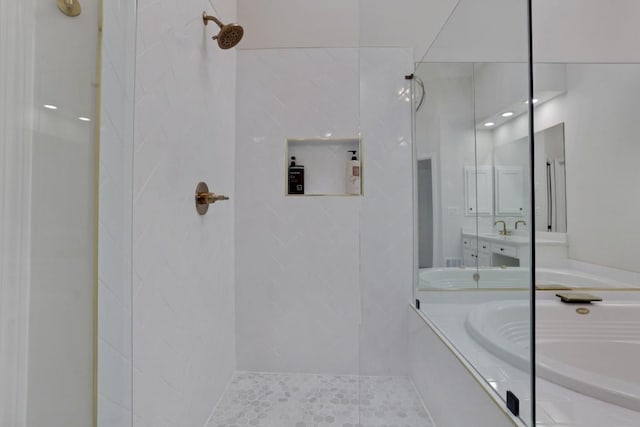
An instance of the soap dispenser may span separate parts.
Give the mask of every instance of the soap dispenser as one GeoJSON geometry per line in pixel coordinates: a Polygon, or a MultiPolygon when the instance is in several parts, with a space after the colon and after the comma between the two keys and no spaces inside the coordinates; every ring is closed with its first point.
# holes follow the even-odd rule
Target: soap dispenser
{"type": "Polygon", "coordinates": [[[296,157],[292,155],[288,171],[288,194],[304,194],[304,165],[296,165],[296,157]]]}
{"type": "Polygon", "coordinates": [[[357,150],[349,150],[350,153],[352,153],[351,159],[347,163],[347,178],[346,189],[347,194],[354,195],[361,195],[361,171],[360,162],[357,158],[357,150]]]}

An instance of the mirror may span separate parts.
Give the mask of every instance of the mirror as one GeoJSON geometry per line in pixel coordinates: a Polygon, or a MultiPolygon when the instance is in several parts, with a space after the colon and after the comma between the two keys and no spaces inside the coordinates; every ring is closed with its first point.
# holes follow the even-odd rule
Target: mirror
{"type": "MultiPolygon", "coordinates": [[[[564,129],[564,122],[535,133],[535,201],[536,231],[543,232],[567,233],[566,179],[564,129]]],[[[495,149],[495,180],[496,198],[495,203],[497,216],[508,215],[520,215],[523,208],[523,196],[528,190],[523,189],[525,165],[507,166],[526,158],[528,138],[524,137],[495,149]]]]}
{"type": "Polygon", "coordinates": [[[493,213],[493,170],[492,166],[465,166],[464,169],[465,178],[464,182],[465,188],[465,216],[471,216],[479,215],[484,216],[491,216],[493,213]]]}
{"type": "MultiPolygon", "coordinates": [[[[416,116],[418,154],[431,158],[429,225],[422,227],[422,203],[417,207],[420,226],[431,234],[421,233],[419,248],[420,268],[481,267],[522,267],[527,265],[530,253],[527,243],[530,233],[530,217],[535,216],[535,241],[539,284],[561,280],[543,269],[564,269],[581,278],[574,281],[595,288],[640,288],[640,279],[624,272],[640,273],[640,267],[633,255],[640,239],[634,238],[632,213],[638,211],[629,195],[637,193],[639,175],[629,163],[640,157],[632,155],[635,123],[630,116],[633,107],[623,94],[640,92],[640,66],[632,64],[536,64],[535,119],[535,167],[534,174],[535,207],[527,208],[530,202],[528,125],[524,89],[508,81],[522,81],[523,65],[518,63],[423,63],[417,68],[431,98],[416,116]],[[624,280],[611,280],[604,268],[616,269],[624,280]],[[612,93],[600,88],[604,81],[616,81],[612,93]],[[601,107],[604,101],[612,112],[603,120],[601,107]],[[586,278],[587,274],[596,274],[597,278],[586,278]],[[570,88],[568,82],[578,82],[570,88]]],[[[482,288],[483,282],[461,284],[454,281],[447,284],[448,288],[482,288]]],[[[418,179],[418,192],[422,191],[423,181],[418,179]]]]}
{"type": "MultiPolygon", "coordinates": [[[[416,73],[425,82],[427,97],[424,107],[415,114],[417,155],[429,155],[433,160],[433,235],[433,269],[421,263],[415,294],[420,309],[501,397],[508,390],[535,404],[538,414],[558,413],[558,396],[567,400],[561,416],[572,424],[608,425],[611,419],[623,416],[623,402],[611,396],[590,395],[604,401],[575,399],[571,385],[556,382],[558,375],[526,378],[527,365],[518,365],[503,353],[509,339],[489,341],[488,335],[504,337],[510,332],[530,351],[529,339],[542,342],[534,353],[520,353],[534,366],[536,357],[561,358],[547,347],[553,335],[567,325],[556,313],[565,311],[573,317],[575,308],[558,302],[555,295],[561,287],[602,297],[604,301],[592,307],[611,308],[612,324],[626,319],[620,301],[627,307],[636,306],[640,281],[640,236],[635,218],[640,207],[640,144],[636,133],[640,108],[640,56],[637,20],[640,6],[632,0],[622,2],[618,8],[604,7],[601,2],[538,2],[534,5],[533,40],[533,81],[528,78],[527,65],[500,42],[518,39],[499,34],[500,23],[483,20],[482,2],[461,1],[416,73]],[[542,307],[535,317],[544,327],[530,323],[531,306],[542,307]],[[531,265],[531,248],[535,248],[535,265],[531,265]],[[534,390],[527,390],[527,380],[533,380],[534,390]],[[527,92],[533,82],[533,96],[527,92]],[[579,415],[589,413],[589,421],[579,415]]],[[[572,370],[582,354],[567,352],[562,355],[572,370]]],[[[490,15],[500,17],[513,2],[505,2],[490,15]]],[[[613,359],[629,359],[629,351],[621,347],[613,359]]],[[[583,348],[596,351],[600,341],[595,338],[583,348]]],[[[638,381],[626,377],[623,386],[638,387],[638,381]]],[[[624,426],[639,425],[637,412],[624,426]]],[[[519,22],[514,18],[501,20],[507,25],[519,22]]]]}
{"type": "MultiPolygon", "coordinates": [[[[527,224],[531,213],[529,191],[529,141],[518,145],[517,140],[528,135],[527,90],[530,79],[527,63],[526,24],[526,1],[502,0],[488,8],[476,0],[463,0],[456,3],[454,10],[414,72],[417,82],[413,87],[416,100],[420,100],[422,82],[425,90],[424,102],[415,114],[415,142],[416,212],[417,270],[414,293],[417,307],[440,333],[487,382],[487,389],[495,390],[496,397],[504,398],[508,389],[524,402],[531,397],[527,372],[518,372],[480,348],[468,329],[475,308],[499,299],[518,300],[526,321],[518,323],[518,331],[528,330],[530,275],[530,238],[527,224]],[[422,164],[427,158],[430,163],[430,175],[422,164]],[[506,372],[505,376],[496,377],[496,372],[506,372]],[[500,115],[508,111],[512,112],[507,118],[500,115]],[[507,124],[518,122],[513,128],[507,124]]],[[[521,419],[528,420],[526,404],[522,406],[521,419]]]]}
{"type": "MultiPolygon", "coordinates": [[[[564,125],[556,122],[539,132],[536,155],[550,165],[536,172],[536,200],[541,201],[531,209],[528,122],[528,108],[526,90],[527,66],[523,63],[429,63],[418,65],[417,73],[424,83],[430,99],[416,115],[418,167],[417,177],[418,185],[418,268],[521,268],[529,265],[530,251],[530,216],[535,213],[537,230],[547,234],[535,240],[544,256],[566,258],[566,190],[564,174],[564,125]],[[423,164],[429,158],[428,180],[423,164]]],[[[539,106],[551,104],[566,93],[566,67],[562,64],[540,64],[535,67],[539,75],[535,103],[539,106]]],[[[495,287],[495,281],[484,281],[482,273],[479,281],[449,282],[447,286],[453,288],[495,287]]],[[[526,272],[522,271],[521,286],[526,289],[526,272]]]]}
{"type": "Polygon", "coordinates": [[[564,130],[564,122],[534,134],[537,148],[535,155],[535,199],[536,231],[567,233],[566,176],[564,130]]]}

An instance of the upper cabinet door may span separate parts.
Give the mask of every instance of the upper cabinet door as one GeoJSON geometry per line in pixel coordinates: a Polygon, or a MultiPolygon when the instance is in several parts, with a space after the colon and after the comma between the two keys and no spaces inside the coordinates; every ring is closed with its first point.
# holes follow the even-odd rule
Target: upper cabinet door
{"type": "Polygon", "coordinates": [[[476,215],[487,216],[493,215],[493,178],[492,180],[493,168],[490,166],[482,166],[474,167],[470,166],[464,168],[465,176],[465,216],[472,216],[476,215]]]}
{"type": "Polygon", "coordinates": [[[523,171],[522,167],[516,166],[495,166],[495,187],[496,191],[495,208],[497,216],[511,216],[524,214],[524,196],[525,192],[524,183],[523,171]]]}

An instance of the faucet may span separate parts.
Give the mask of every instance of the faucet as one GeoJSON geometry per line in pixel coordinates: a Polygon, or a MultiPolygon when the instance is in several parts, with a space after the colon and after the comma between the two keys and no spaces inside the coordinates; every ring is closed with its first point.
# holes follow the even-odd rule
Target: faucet
{"type": "Polygon", "coordinates": [[[518,228],[518,224],[521,223],[522,223],[524,227],[525,226],[527,225],[525,221],[523,220],[519,220],[515,222],[515,230],[519,229],[518,228]]]}
{"type": "Polygon", "coordinates": [[[507,236],[511,234],[511,232],[507,230],[506,226],[506,222],[502,220],[501,220],[494,222],[494,226],[500,224],[498,223],[502,223],[503,227],[503,228],[499,233],[500,235],[507,236]]]}

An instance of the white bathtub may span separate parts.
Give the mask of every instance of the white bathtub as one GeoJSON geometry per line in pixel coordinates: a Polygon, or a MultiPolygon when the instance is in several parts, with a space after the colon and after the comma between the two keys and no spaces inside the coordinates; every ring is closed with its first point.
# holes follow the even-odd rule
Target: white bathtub
{"type": "MultiPolygon", "coordinates": [[[[640,412],[640,309],[640,303],[608,302],[586,305],[564,304],[558,301],[539,301],[536,306],[536,356],[537,376],[583,394],[640,412]],[[589,309],[589,314],[579,314],[577,310],[589,309]]],[[[466,327],[471,336],[491,352],[515,366],[524,370],[530,370],[529,303],[522,301],[497,301],[479,305],[467,315],[466,327]]]]}
{"type": "MultiPolygon", "coordinates": [[[[477,269],[469,268],[443,268],[421,269],[419,273],[419,290],[485,289],[489,288],[496,289],[514,288],[519,289],[528,289],[530,280],[530,269],[525,267],[491,268],[486,267],[478,270],[481,279],[476,283],[472,278],[477,269]]],[[[632,288],[633,285],[590,273],[568,269],[538,268],[536,272],[536,285],[562,285],[574,288],[632,288]]]]}

